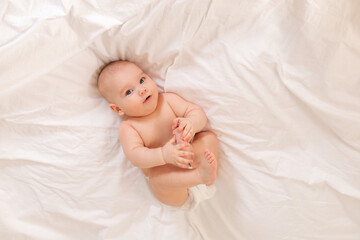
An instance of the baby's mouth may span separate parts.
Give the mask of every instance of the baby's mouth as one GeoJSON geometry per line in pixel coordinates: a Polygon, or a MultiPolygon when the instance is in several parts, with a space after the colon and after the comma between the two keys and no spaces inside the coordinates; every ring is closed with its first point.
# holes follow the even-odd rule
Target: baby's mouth
{"type": "Polygon", "coordinates": [[[147,98],[146,96],[146,99],[143,101],[146,102],[150,99],[151,95],[150,94],[147,98]]]}

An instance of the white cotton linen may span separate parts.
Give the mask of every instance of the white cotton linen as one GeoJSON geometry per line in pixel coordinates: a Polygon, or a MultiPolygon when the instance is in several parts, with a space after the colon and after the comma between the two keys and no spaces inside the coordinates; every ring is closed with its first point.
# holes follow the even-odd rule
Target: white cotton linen
{"type": "Polygon", "coordinates": [[[0,2],[0,239],[63,240],[157,239],[322,240],[360,240],[360,1],[317,0],[299,1],[206,0],[198,1],[185,0],[59,1],[18,1],[0,2]],[[117,130],[120,120],[110,109],[96,88],[96,78],[103,64],[116,59],[126,59],[135,62],[155,80],[161,90],[174,92],[202,107],[207,114],[210,128],[217,134],[220,141],[219,158],[220,165],[216,194],[212,199],[202,202],[193,213],[162,205],[153,197],[140,170],[132,166],[125,157],[118,141],[117,130]]]}

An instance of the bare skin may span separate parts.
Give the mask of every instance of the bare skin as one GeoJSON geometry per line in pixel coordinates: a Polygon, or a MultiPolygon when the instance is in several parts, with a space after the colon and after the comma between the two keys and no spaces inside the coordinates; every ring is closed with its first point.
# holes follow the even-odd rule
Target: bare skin
{"type": "Polygon", "coordinates": [[[153,193],[159,200],[165,204],[173,206],[180,206],[184,204],[188,196],[188,188],[201,184],[205,184],[209,185],[213,184],[216,179],[217,173],[217,153],[218,141],[215,135],[209,131],[196,134],[192,145],[195,155],[194,163],[191,170],[179,168],[173,165],[168,164],[163,166],[151,168],[149,172],[149,179],[150,187],[153,193]],[[213,149],[211,151],[207,149],[213,149]]]}
{"type": "Polygon", "coordinates": [[[163,203],[172,206],[182,206],[188,198],[188,188],[201,184],[212,185],[216,179],[218,165],[217,158],[218,140],[214,133],[207,131],[202,131],[206,124],[207,119],[202,109],[173,93],[159,93],[155,84],[149,76],[133,63],[123,61],[114,63],[104,68],[98,79],[98,86],[101,93],[110,103],[109,107],[118,114],[124,117],[119,129],[119,139],[126,156],[135,166],[140,167],[149,179],[150,188],[155,197],[163,203]]]}

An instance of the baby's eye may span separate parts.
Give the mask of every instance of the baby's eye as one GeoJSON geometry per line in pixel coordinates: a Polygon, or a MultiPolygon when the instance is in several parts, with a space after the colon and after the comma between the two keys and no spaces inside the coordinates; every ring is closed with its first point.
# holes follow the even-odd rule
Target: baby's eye
{"type": "Polygon", "coordinates": [[[125,94],[126,94],[126,96],[130,95],[133,91],[134,90],[127,90],[125,94]]]}
{"type": "Polygon", "coordinates": [[[140,80],[140,84],[144,83],[145,79],[145,77],[142,77],[140,80]]]}

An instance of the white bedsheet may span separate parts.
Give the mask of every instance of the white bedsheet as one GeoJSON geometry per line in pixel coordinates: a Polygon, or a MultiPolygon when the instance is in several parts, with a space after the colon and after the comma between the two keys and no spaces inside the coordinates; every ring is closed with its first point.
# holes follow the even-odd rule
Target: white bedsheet
{"type": "Polygon", "coordinates": [[[0,239],[68,240],[117,239],[157,239],[332,240],[360,240],[360,1],[317,0],[299,1],[206,0],[196,1],[188,0],[54,1],[0,1],[0,239]],[[153,77],[162,90],[175,92],[204,108],[209,119],[209,127],[218,135],[220,142],[220,166],[215,197],[203,203],[192,213],[162,205],[153,197],[141,172],[127,161],[118,142],[117,130],[120,120],[109,108],[96,89],[96,78],[100,68],[106,63],[116,59],[126,59],[135,62],[153,77]]]}

